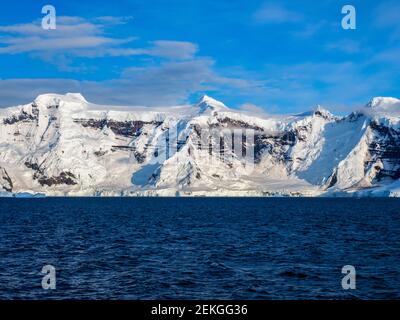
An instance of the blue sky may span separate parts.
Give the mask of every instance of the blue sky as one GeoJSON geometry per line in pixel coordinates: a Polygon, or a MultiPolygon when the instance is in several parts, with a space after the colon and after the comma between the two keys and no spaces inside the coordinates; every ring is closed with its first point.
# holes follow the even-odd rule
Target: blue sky
{"type": "Polygon", "coordinates": [[[288,1],[160,0],[77,1],[73,0],[34,1],[26,0],[1,2],[0,25],[0,107],[30,102],[39,93],[53,93],[80,92],[91,102],[106,104],[139,105],[159,106],[194,102],[203,94],[208,94],[234,108],[258,110],[269,113],[289,113],[305,111],[320,103],[336,113],[347,113],[369,101],[372,96],[400,96],[400,1],[383,1],[295,0],[288,1]],[[41,29],[42,7],[48,3],[57,9],[57,30],[45,30],[41,29]],[[357,30],[342,30],[342,6],[346,4],[352,4],[357,10],[357,30]]]}

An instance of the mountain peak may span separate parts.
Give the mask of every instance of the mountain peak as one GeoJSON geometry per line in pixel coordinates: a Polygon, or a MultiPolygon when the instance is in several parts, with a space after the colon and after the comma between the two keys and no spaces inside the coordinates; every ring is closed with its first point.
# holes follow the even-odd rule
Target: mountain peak
{"type": "Polygon", "coordinates": [[[397,106],[400,104],[400,100],[392,97],[374,97],[367,105],[368,108],[382,108],[386,109],[394,105],[397,106]]]}
{"type": "Polygon", "coordinates": [[[79,101],[87,103],[87,101],[84,96],[80,93],[68,93],[63,97],[65,97],[71,100],[79,101]]]}
{"type": "Polygon", "coordinates": [[[35,100],[36,103],[40,102],[45,104],[57,102],[61,101],[70,102],[78,102],[87,103],[87,100],[79,93],[66,93],[65,95],[49,93],[48,94],[44,94],[38,95],[36,99],[35,100]]]}
{"type": "Polygon", "coordinates": [[[199,113],[201,114],[209,110],[212,111],[218,111],[226,109],[228,109],[228,107],[223,103],[206,95],[203,95],[202,97],[196,105],[198,108],[199,106],[199,113]]]}
{"type": "Polygon", "coordinates": [[[86,99],[79,93],[68,93],[64,95],[56,94],[49,94],[42,94],[37,97],[34,101],[34,105],[44,110],[49,109],[62,107],[64,111],[65,110],[71,111],[76,110],[86,109],[88,103],[86,99]],[[64,108],[65,105],[69,105],[67,109],[64,108]]]}
{"type": "Polygon", "coordinates": [[[317,105],[314,109],[312,113],[313,115],[318,116],[319,116],[326,119],[330,119],[334,117],[331,112],[326,109],[320,105],[317,105]]]}
{"type": "Polygon", "coordinates": [[[386,117],[384,118],[400,117],[400,100],[396,98],[390,97],[374,97],[366,106],[366,107],[362,109],[362,113],[368,116],[373,117],[386,117]]]}

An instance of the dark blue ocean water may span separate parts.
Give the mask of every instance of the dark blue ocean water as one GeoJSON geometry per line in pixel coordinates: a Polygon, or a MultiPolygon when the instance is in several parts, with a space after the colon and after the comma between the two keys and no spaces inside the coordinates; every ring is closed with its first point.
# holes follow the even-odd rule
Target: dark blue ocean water
{"type": "Polygon", "coordinates": [[[82,198],[10,199],[2,198],[0,202],[0,299],[39,299],[238,299],[273,299],[400,298],[400,201],[395,199],[370,199],[228,198],[82,198]],[[341,270],[344,265],[355,265],[357,272],[357,290],[344,291],[341,286],[341,270]],[[49,263],[57,269],[57,290],[43,290],[41,268],[49,263]]]}

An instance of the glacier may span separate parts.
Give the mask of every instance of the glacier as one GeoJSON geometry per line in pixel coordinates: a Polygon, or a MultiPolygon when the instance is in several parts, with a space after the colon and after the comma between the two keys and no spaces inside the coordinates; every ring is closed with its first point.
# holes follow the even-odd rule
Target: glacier
{"type": "Polygon", "coordinates": [[[320,106],[308,112],[292,115],[261,115],[231,108],[207,95],[194,105],[171,106],[153,108],[142,106],[104,106],[91,103],[78,93],[40,95],[30,104],[0,109],[0,196],[42,195],[49,196],[306,196],[371,196],[400,197],[400,99],[381,97],[373,98],[365,107],[346,116],[336,116],[320,106]]]}

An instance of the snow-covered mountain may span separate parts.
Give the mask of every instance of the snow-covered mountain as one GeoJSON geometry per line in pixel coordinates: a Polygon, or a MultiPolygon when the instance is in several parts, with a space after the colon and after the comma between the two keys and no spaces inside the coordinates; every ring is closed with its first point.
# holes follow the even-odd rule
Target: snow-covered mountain
{"type": "Polygon", "coordinates": [[[361,110],[344,117],[337,117],[321,107],[305,114],[286,116],[260,116],[228,108],[222,103],[206,96],[196,105],[178,106],[161,108],[100,106],[88,102],[79,94],[54,95],[47,94],[40,96],[31,104],[0,110],[0,190],[2,195],[21,194],[69,195],[239,195],[248,196],[281,195],[305,196],[338,195],[400,196],[400,100],[392,98],[374,98],[361,110]]]}

